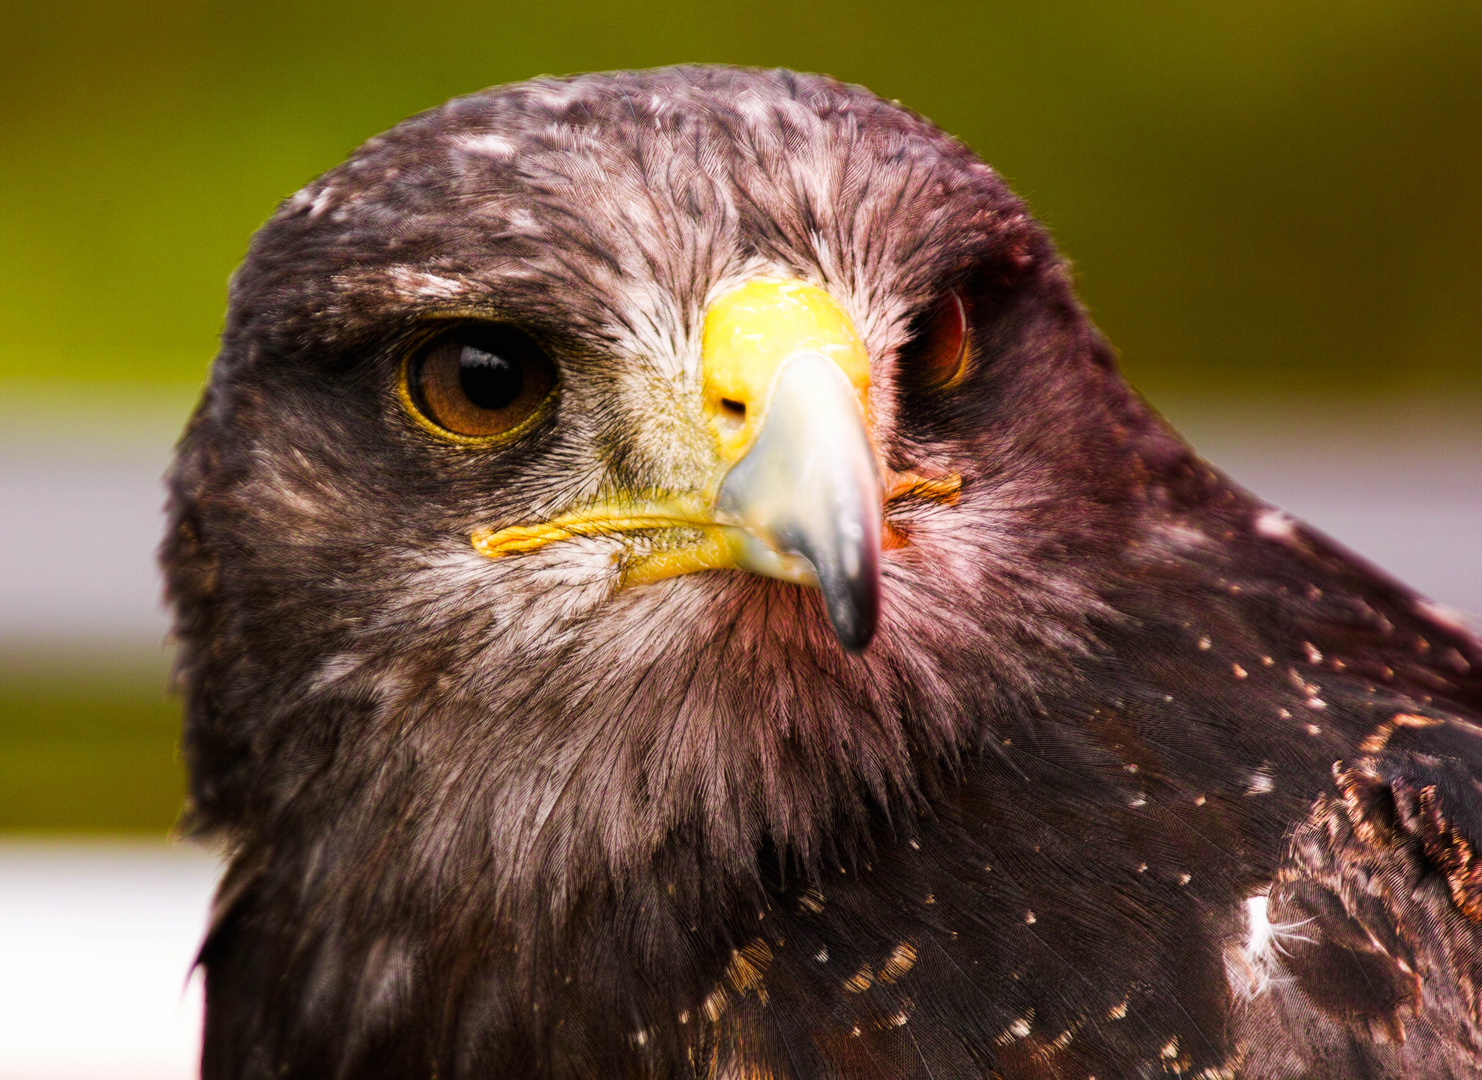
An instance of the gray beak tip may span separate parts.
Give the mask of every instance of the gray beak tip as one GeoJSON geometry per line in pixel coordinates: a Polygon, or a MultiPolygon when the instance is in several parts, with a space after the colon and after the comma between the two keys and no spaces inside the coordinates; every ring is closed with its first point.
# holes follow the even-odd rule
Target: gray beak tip
{"type": "Polygon", "coordinates": [[[824,597],[831,625],[838,640],[844,649],[853,654],[862,654],[875,635],[878,618],[879,596],[878,576],[872,574],[850,582],[843,582],[838,589],[824,589],[824,597]]]}

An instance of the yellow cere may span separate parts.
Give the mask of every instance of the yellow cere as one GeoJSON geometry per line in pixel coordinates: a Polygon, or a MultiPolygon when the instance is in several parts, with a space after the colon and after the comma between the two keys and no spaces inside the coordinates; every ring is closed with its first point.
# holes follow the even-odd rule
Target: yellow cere
{"type": "Polygon", "coordinates": [[[707,310],[703,328],[702,345],[705,411],[715,425],[723,459],[729,464],[741,458],[754,440],[766,411],[767,397],[781,362],[801,352],[814,351],[836,362],[853,386],[868,419],[869,357],[848,316],[823,289],[797,280],[763,279],[752,280],[717,298],[707,310]],[[745,407],[743,420],[727,401],[745,407]]]}

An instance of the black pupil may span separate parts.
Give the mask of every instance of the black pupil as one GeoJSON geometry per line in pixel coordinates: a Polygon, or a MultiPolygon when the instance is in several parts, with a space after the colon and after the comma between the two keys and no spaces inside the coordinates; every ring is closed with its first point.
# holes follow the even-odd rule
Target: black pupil
{"type": "Polygon", "coordinates": [[[523,384],[523,373],[519,364],[500,355],[465,344],[460,351],[460,386],[470,402],[479,408],[487,410],[498,410],[508,407],[519,397],[523,384]]]}

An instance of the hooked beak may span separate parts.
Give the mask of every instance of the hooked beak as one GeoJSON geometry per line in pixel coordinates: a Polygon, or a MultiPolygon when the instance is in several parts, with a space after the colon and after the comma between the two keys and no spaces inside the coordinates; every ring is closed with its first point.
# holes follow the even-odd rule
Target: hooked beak
{"type": "Polygon", "coordinates": [[[732,557],[739,568],[819,586],[832,626],[843,647],[860,652],[873,636],[878,615],[882,501],[874,454],[867,435],[861,404],[848,380],[837,365],[814,350],[788,356],[778,368],[767,403],[765,418],[750,449],[726,472],[714,502],[717,519],[735,523],[742,531],[732,557]]]}
{"type": "MultiPolygon", "coordinates": [[[[629,547],[621,556],[621,588],[697,570],[735,568],[819,588],[838,641],[849,651],[862,652],[873,636],[878,618],[883,504],[881,473],[869,431],[869,358],[849,318],[822,289],[798,281],[762,279],[746,283],[716,300],[707,311],[702,337],[703,412],[716,448],[715,468],[705,489],[596,503],[545,522],[473,533],[474,547],[491,558],[505,557],[578,536],[621,536],[642,533],[662,540],[640,553],[629,547]]],[[[892,474],[892,495],[910,492],[949,501],[956,496],[957,480],[939,482],[892,474]]]]}

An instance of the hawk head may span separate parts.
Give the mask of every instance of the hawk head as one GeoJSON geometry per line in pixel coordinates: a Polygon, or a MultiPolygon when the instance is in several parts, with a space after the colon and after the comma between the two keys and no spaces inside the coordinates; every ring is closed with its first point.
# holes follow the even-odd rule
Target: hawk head
{"type": "Polygon", "coordinates": [[[780,71],[685,67],[531,82],[472,95],[398,125],[284,203],[258,234],[234,282],[220,356],[178,456],[165,561],[181,644],[194,822],[296,860],[327,896],[381,888],[414,908],[451,889],[493,910],[571,911],[588,895],[675,865],[683,888],[750,879],[764,848],[810,860],[855,842],[869,813],[911,803],[998,712],[1028,709],[1087,646],[1107,560],[1131,535],[1129,499],[1158,461],[1185,453],[1118,378],[1109,350],[1074,298],[1065,262],[996,172],[925,120],[856,86],[780,71]]]}

